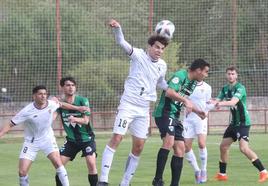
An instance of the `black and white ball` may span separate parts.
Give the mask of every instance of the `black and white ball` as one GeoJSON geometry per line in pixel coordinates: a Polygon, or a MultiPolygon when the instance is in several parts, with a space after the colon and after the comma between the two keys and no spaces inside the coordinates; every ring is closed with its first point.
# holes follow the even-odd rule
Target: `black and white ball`
{"type": "Polygon", "coordinates": [[[159,22],[158,22],[155,28],[155,32],[158,34],[163,36],[169,39],[171,39],[173,36],[173,34],[175,30],[175,26],[171,21],[167,20],[163,20],[159,22]]]}

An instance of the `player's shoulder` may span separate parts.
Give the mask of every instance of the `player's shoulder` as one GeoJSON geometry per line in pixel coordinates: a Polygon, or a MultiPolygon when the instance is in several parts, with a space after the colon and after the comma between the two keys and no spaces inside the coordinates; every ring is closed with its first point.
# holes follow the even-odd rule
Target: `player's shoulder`
{"type": "Polygon", "coordinates": [[[174,73],[174,76],[176,76],[180,78],[187,78],[188,76],[188,71],[185,69],[181,69],[177,71],[174,73]]]}
{"type": "Polygon", "coordinates": [[[75,95],[75,104],[89,106],[89,99],[83,96],[79,95],[75,95]]]}

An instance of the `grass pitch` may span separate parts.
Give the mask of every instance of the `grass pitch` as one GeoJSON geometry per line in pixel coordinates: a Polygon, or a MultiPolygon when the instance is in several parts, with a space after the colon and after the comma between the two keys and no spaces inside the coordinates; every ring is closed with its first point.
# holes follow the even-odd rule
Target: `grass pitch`
{"type": "MultiPolygon", "coordinates": [[[[230,148],[230,157],[227,169],[229,180],[226,182],[221,182],[215,181],[213,177],[218,170],[219,150],[219,146],[222,136],[216,135],[210,135],[208,138],[207,149],[208,147],[208,173],[209,181],[203,185],[212,186],[245,186],[268,185],[268,182],[261,184],[257,183],[258,177],[258,172],[256,168],[252,166],[251,162],[244,157],[239,151],[237,142],[230,148]]],[[[18,158],[23,139],[8,136],[0,140],[0,186],[18,186],[18,177],[17,172],[18,168],[18,158]]],[[[132,181],[132,186],[150,186],[155,172],[155,162],[157,153],[161,143],[161,141],[158,135],[153,135],[148,140],[140,160],[140,164],[132,181]]],[[[29,173],[30,185],[33,186],[48,186],[55,185],[54,179],[55,171],[52,165],[46,157],[40,152],[37,157],[36,161],[33,163],[29,173]]],[[[109,180],[111,186],[118,186],[122,177],[125,164],[131,145],[131,139],[128,135],[123,141],[115,154],[109,180]]],[[[73,162],[69,162],[66,167],[68,172],[71,186],[87,186],[87,170],[84,158],[80,158],[80,153],[73,162]]],[[[268,134],[251,134],[250,139],[250,144],[252,148],[258,155],[264,165],[268,168],[268,134]]],[[[187,161],[184,161],[184,166],[181,178],[181,186],[191,186],[195,185],[194,180],[194,173],[187,161]]],[[[97,142],[98,160],[97,165],[100,173],[101,156],[104,148],[111,135],[97,134],[97,142]]],[[[168,161],[165,169],[164,180],[167,186],[169,185],[170,177],[170,162],[168,161]]],[[[63,144],[64,138],[57,138],[59,147],[63,144]]],[[[193,149],[198,158],[198,152],[196,144],[193,149]]],[[[172,153],[169,154],[169,161],[171,158],[172,153]]]]}

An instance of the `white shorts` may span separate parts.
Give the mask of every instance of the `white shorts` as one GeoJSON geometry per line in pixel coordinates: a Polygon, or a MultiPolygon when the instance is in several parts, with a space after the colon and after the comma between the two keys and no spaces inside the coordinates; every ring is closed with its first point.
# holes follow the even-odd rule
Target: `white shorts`
{"type": "Polygon", "coordinates": [[[28,159],[32,161],[34,161],[39,150],[43,151],[43,153],[47,156],[51,153],[57,151],[59,151],[59,149],[57,145],[55,137],[54,136],[52,137],[48,137],[44,139],[32,142],[24,141],[20,154],[19,158],[22,159],[28,159]]]}
{"type": "Polygon", "coordinates": [[[200,119],[196,120],[189,120],[183,121],[184,132],[183,133],[184,138],[196,138],[197,136],[197,135],[201,134],[205,134],[206,136],[207,132],[207,118],[203,120],[200,119]]]}
{"type": "Polygon", "coordinates": [[[129,129],[130,134],[134,136],[139,138],[146,139],[148,136],[148,132],[150,121],[149,111],[149,107],[145,107],[137,106],[127,102],[124,102],[119,105],[118,110],[113,129],[113,133],[123,135],[125,135],[128,129],[129,129]]]}

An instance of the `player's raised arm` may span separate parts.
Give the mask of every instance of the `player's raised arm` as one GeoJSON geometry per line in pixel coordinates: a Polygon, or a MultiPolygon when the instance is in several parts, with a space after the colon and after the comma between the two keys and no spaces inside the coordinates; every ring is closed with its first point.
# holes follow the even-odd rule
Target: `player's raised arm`
{"type": "Polygon", "coordinates": [[[76,117],[71,115],[68,119],[70,123],[74,123],[87,125],[89,122],[89,116],[84,115],[83,117],[76,117]]]}
{"type": "Polygon", "coordinates": [[[116,42],[128,55],[132,55],[131,54],[133,50],[132,46],[124,39],[124,37],[120,24],[116,20],[112,19],[109,21],[109,25],[112,29],[114,33],[116,42]]]}
{"type": "Polygon", "coordinates": [[[14,125],[12,122],[7,123],[9,124],[4,124],[4,125],[0,130],[0,138],[10,130],[14,125]]]}

